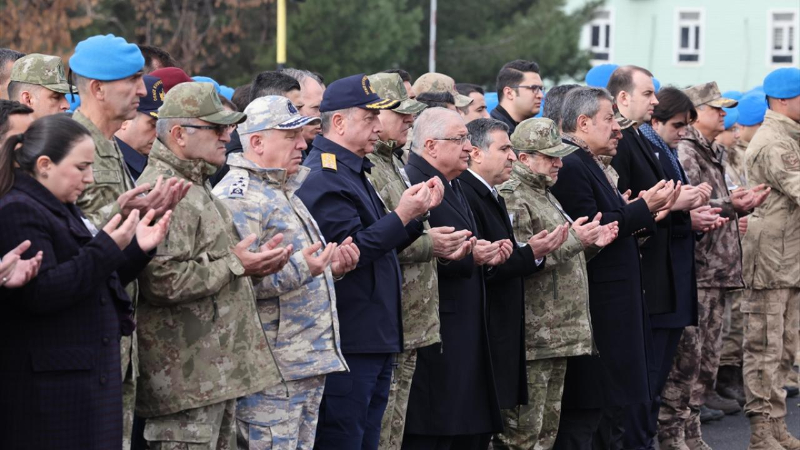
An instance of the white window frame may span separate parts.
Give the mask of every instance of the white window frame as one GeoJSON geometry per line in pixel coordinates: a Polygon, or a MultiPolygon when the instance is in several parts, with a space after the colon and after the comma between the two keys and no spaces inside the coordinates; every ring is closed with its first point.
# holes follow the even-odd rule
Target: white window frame
{"type": "Polygon", "coordinates": [[[800,37],[800,9],[796,8],[784,8],[782,9],[769,9],[767,12],[767,40],[766,63],[768,67],[774,67],[797,66],[800,61],[800,49],[798,43],[798,37],[800,37]],[[774,45],[774,31],[777,25],[773,17],[777,14],[793,14],[793,20],[790,22],[781,22],[784,28],[784,37],[783,48],[779,50],[775,50],[774,45]],[[792,60],[788,62],[773,62],[773,56],[791,56],[792,60]],[[793,32],[792,41],[790,42],[788,30],[789,27],[793,27],[793,32]],[[790,43],[793,48],[791,50],[787,49],[790,43]]]}
{"type": "Polygon", "coordinates": [[[593,18],[584,26],[585,40],[585,47],[590,53],[592,57],[590,62],[593,66],[598,65],[612,63],[614,60],[613,50],[614,46],[614,13],[613,8],[604,8],[596,10],[596,13],[605,13],[609,16],[606,18],[593,18]],[[595,26],[599,27],[600,37],[600,45],[596,46],[592,45],[592,31],[595,26]],[[594,59],[594,53],[605,53],[608,55],[607,59],[594,59]]]}
{"type": "Polygon", "coordinates": [[[705,32],[706,26],[705,22],[706,16],[704,8],[675,8],[674,23],[674,64],[684,66],[700,66],[704,64],[704,49],[706,44],[705,39],[706,34],[705,32]],[[688,39],[689,49],[686,50],[681,47],[682,30],[686,26],[699,28],[695,32],[694,28],[690,28],[688,39]],[[683,54],[697,54],[697,61],[681,61],[679,57],[683,54]],[[681,19],[681,13],[697,13],[699,17],[697,20],[691,20],[681,19]],[[696,42],[699,37],[699,46],[696,42]],[[691,48],[697,46],[696,50],[691,48]]]}

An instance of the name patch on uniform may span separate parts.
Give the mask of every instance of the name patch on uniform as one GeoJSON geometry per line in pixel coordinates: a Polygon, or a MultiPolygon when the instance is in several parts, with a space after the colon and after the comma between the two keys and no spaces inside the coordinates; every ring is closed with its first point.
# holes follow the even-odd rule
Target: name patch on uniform
{"type": "Polygon", "coordinates": [[[790,171],[800,171],[800,157],[796,154],[792,152],[788,152],[781,155],[781,158],[783,162],[785,170],[790,171]]]}
{"type": "Polygon", "coordinates": [[[329,169],[327,170],[337,171],[337,165],[336,158],[335,154],[329,153],[321,153],[321,165],[323,169],[329,169]]]}

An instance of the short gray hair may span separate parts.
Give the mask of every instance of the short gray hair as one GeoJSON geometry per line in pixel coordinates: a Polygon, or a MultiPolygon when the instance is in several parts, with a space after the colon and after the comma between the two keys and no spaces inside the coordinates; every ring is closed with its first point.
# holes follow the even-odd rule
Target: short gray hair
{"type": "Polygon", "coordinates": [[[72,82],[78,89],[80,95],[83,95],[86,91],[88,87],[88,83],[89,83],[91,79],[80,75],[74,72],[71,72],[71,78],[72,82]]]}
{"type": "Polygon", "coordinates": [[[580,87],[571,90],[566,94],[561,112],[561,125],[563,132],[572,133],[576,131],[578,118],[583,115],[592,118],[596,115],[600,108],[600,100],[607,100],[613,103],[613,99],[610,94],[606,89],[595,87],[580,87]]]}
{"type": "Polygon", "coordinates": [[[542,110],[542,117],[543,117],[553,120],[557,126],[560,125],[561,119],[561,114],[566,96],[570,91],[581,86],[574,84],[565,84],[551,88],[547,93],[547,99],[542,110]]]}
{"type": "Polygon", "coordinates": [[[425,141],[432,138],[442,138],[448,125],[455,119],[463,122],[458,112],[446,108],[438,107],[434,107],[423,110],[417,117],[413,126],[413,136],[411,150],[417,154],[421,154],[425,141]]]}
{"type": "Polygon", "coordinates": [[[40,85],[30,83],[15,81],[11,81],[7,88],[8,97],[10,100],[19,101],[19,95],[24,91],[28,91],[34,96],[38,96],[44,87],[40,85]]]}
{"type": "MultiPolygon", "coordinates": [[[[176,118],[168,118],[164,119],[158,119],[156,123],[156,133],[157,139],[166,145],[170,139],[170,132],[173,127],[177,125],[182,125],[187,123],[184,119],[176,118]]],[[[185,128],[187,134],[193,134],[195,130],[191,128],[185,128]]]]}
{"type": "Polygon", "coordinates": [[[321,133],[324,135],[329,131],[332,124],[332,120],[334,115],[338,113],[348,118],[352,115],[353,111],[357,108],[353,107],[354,108],[349,108],[338,110],[322,112],[320,113],[321,127],[321,133]]]}
{"type": "Polygon", "coordinates": [[[508,133],[509,128],[507,124],[498,120],[490,118],[481,118],[470,121],[467,125],[467,130],[471,137],[471,142],[473,146],[477,147],[486,153],[493,142],[491,135],[492,132],[497,131],[508,133]]]}
{"type": "Polygon", "coordinates": [[[307,78],[311,78],[317,82],[321,85],[323,82],[321,78],[316,74],[310,71],[306,70],[291,68],[286,68],[279,71],[279,72],[287,75],[293,78],[299,82],[302,86],[303,81],[307,78]]]}

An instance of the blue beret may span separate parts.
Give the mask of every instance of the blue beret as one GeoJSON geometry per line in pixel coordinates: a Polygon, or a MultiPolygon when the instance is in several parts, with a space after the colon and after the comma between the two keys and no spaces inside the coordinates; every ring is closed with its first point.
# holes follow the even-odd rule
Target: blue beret
{"type": "Polygon", "coordinates": [[[220,86],[218,82],[209,77],[201,76],[195,76],[191,78],[196,82],[203,82],[210,83],[214,86],[215,90],[219,95],[220,91],[220,86]]]}
{"type": "Polygon", "coordinates": [[[738,124],[745,126],[752,126],[762,123],[767,109],[767,101],[764,93],[756,91],[745,95],[740,99],[737,108],[739,112],[738,124]]]}
{"type": "Polygon", "coordinates": [[[655,91],[656,93],[660,90],[661,84],[661,82],[657,79],[654,76],[652,79],[654,86],[655,91]]]}
{"type": "Polygon", "coordinates": [[[112,81],[127,78],[142,70],[145,60],[137,45],[129,43],[123,38],[109,34],[92,36],[77,44],[75,52],[69,61],[71,71],[87,78],[105,81],[112,81]]]}
{"type": "Polygon", "coordinates": [[[228,100],[231,100],[234,92],[234,89],[228,86],[224,85],[220,85],[220,94],[228,100]]]}
{"type": "Polygon", "coordinates": [[[739,101],[743,95],[743,93],[739,91],[734,90],[730,90],[722,93],[722,97],[727,98],[728,98],[739,101]]]}
{"type": "Polygon", "coordinates": [[[766,76],[764,80],[763,89],[767,96],[779,99],[787,99],[796,97],[800,95],[800,69],[793,67],[786,67],[775,70],[766,76]]]}
{"type": "Polygon", "coordinates": [[[737,123],[739,118],[739,113],[737,108],[722,108],[726,113],[724,120],[724,129],[727,130],[729,129],[737,123]]]}
{"type": "Polygon", "coordinates": [[[611,75],[619,66],[616,64],[603,64],[594,67],[588,71],[585,77],[586,84],[589,86],[606,88],[611,75]]]}

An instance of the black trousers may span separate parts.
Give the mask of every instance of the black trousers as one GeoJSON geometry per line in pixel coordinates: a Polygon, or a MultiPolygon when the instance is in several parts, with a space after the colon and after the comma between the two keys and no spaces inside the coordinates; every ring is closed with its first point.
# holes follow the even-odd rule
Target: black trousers
{"type": "Polygon", "coordinates": [[[580,409],[564,408],[561,413],[558,432],[554,446],[554,450],[593,450],[592,444],[595,435],[603,418],[604,410],[600,408],[590,409],[580,409]]]}
{"type": "Polygon", "coordinates": [[[487,450],[491,439],[492,433],[486,433],[484,434],[448,436],[435,436],[408,434],[403,435],[402,449],[407,450],[487,450]]]}
{"type": "Polygon", "coordinates": [[[621,426],[624,430],[622,437],[622,448],[626,450],[650,450],[655,448],[658,414],[661,404],[661,394],[672,367],[674,357],[684,328],[673,329],[655,328],[651,330],[654,353],[653,365],[649,368],[653,400],[648,403],[627,406],[621,417],[621,426]]]}

